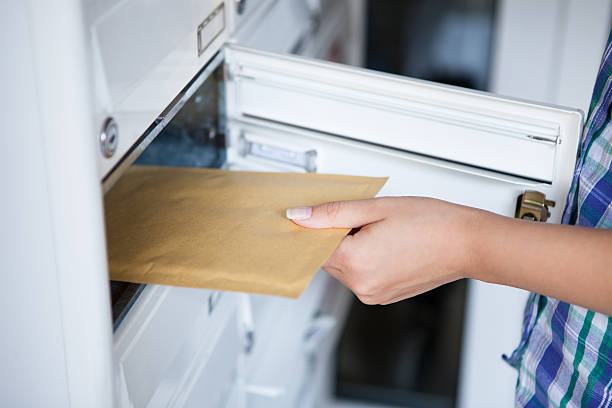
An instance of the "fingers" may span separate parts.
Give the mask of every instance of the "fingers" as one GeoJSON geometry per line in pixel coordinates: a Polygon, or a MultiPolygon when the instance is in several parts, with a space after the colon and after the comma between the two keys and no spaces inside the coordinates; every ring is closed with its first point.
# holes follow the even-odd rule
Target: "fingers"
{"type": "Polygon", "coordinates": [[[394,269],[393,263],[386,262],[386,257],[380,258],[371,252],[376,250],[372,240],[378,240],[380,235],[380,229],[384,227],[384,223],[390,221],[384,221],[365,225],[362,230],[353,236],[347,235],[321,268],[338,280],[351,290],[362,303],[369,305],[394,303],[407,298],[412,297],[444,284],[446,280],[432,279],[415,276],[404,276],[405,280],[396,282],[389,280],[389,271],[394,269]]]}
{"type": "Polygon", "coordinates": [[[346,286],[348,286],[348,280],[352,271],[351,259],[351,255],[354,245],[354,236],[346,236],[341,242],[333,253],[328,258],[321,268],[335,278],[342,282],[346,286]]]}
{"type": "Polygon", "coordinates": [[[288,209],[286,215],[290,219],[297,224],[309,228],[354,228],[378,221],[384,218],[384,213],[381,198],[349,201],[340,201],[330,202],[311,207],[304,207],[288,209]]]}
{"type": "Polygon", "coordinates": [[[358,256],[361,252],[362,247],[359,234],[352,236],[346,236],[336,250],[328,259],[321,268],[338,280],[353,292],[362,302],[371,304],[370,284],[374,281],[374,276],[368,273],[371,270],[370,265],[358,256]],[[368,280],[368,275],[371,275],[368,280]]]}

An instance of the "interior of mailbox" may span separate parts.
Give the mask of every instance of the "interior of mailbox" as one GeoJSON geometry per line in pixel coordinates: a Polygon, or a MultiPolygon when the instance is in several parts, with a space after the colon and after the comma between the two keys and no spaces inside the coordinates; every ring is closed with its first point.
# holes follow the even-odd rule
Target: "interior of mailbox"
{"type": "MultiPolygon", "coordinates": [[[[204,82],[186,102],[170,122],[141,154],[133,164],[210,168],[221,168],[225,164],[226,158],[225,144],[224,91],[222,80],[222,67],[218,67],[204,82]]],[[[141,292],[145,285],[115,281],[111,281],[111,299],[114,327],[117,328],[141,292]]]]}

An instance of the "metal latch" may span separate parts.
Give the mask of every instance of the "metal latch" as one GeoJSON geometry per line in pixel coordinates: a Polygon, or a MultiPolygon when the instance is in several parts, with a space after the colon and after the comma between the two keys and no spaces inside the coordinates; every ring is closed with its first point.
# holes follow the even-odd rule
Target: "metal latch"
{"type": "Polygon", "coordinates": [[[516,218],[542,222],[546,222],[550,215],[549,207],[555,207],[555,201],[547,200],[545,195],[537,191],[528,190],[518,196],[515,217],[516,218]]]}
{"type": "Polygon", "coordinates": [[[237,144],[237,151],[243,157],[251,156],[300,168],[308,172],[316,172],[317,166],[317,151],[313,149],[307,150],[293,150],[284,146],[267,144],[252,140],[241,134],[237,144]]]}

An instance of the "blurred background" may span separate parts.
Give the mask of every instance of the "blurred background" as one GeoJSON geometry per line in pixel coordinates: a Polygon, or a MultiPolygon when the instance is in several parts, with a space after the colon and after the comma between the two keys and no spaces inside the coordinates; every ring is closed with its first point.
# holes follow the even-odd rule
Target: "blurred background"
{"type": "MultiPolygon", "coordinates": [[[[550,0],[534,2],[526,0],[386,0],[382,1],[366,1],[360,6],[364,13],[364,52],[359,63],[371,69],[549,103],[579,107],[586,112],[602,50],[609,32],[611,3],[607,0],[550,0]]],[[[353,1],[355,7],[359,1],[353,1]]]]}

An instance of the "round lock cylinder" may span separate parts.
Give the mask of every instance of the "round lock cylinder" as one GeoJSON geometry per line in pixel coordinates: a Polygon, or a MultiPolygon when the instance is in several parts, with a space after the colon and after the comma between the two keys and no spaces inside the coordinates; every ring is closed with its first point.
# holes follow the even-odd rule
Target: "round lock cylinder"
{"type": "Polygon", "coordinates": [[[112,157],[116,150],[118,145],[119,132],[117,123],[115,121],[112,117],[107,117],[104,122],[101,130],[99,136],[101,152],[107,158],[112,157]]]}

